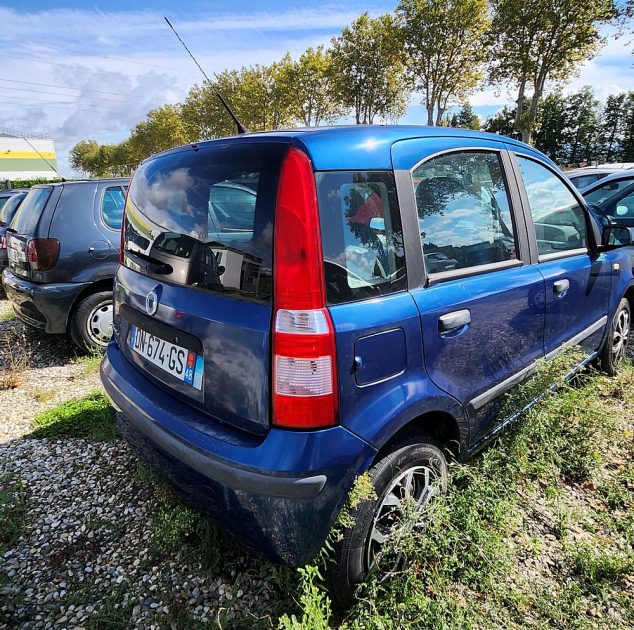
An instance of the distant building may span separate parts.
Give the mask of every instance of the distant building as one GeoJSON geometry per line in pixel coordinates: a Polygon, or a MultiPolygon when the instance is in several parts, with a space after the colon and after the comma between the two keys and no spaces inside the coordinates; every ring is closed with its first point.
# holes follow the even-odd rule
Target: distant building
{"type": "Polygon", "coordinates": [[[60,177],[55,171],[57,165],[55,149],[53,140],[34,137],[21,137],[8,132],[0,131],[0,180],[56,179],[60,177]]]}

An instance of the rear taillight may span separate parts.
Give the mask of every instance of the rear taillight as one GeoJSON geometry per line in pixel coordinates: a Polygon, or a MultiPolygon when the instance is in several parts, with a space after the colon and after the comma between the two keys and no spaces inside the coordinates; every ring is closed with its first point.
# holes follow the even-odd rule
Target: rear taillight
{"type": "Polygon", "coordinates": [[[59,241],[55,239],[34,239],[27,242],[27,259],[32,271],[50,271],[56,264],[59,256],[60,246],[59,241]]]}
{"type": "Polygon", "coordinates": [[[5,236],[3,235],[1,236],[0,237],[0,250],[4,250],[7,249],[7,241],[5,236]]]}
{"type": "Polygon", "coordinates": [[[320,228],[314,174],[308,156],[293,146],[285,156],[280,175],[275,222],[274,247],[274,304],[275,308],[273,334],[273,423],[278,426],[304,429],[331,426],[337,422],[337,392],[335,338],[333,325],[326,305],[320,228]]]}

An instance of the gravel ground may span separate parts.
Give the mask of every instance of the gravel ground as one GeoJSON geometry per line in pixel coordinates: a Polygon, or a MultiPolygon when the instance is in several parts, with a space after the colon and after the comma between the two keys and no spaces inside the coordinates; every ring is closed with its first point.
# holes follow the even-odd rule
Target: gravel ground
{"type": "Polygon", "coordinates": [[[279,570],[245,552],[239,545],[223,536],[207,558],[187,545],[159,556],[152,548],[152,533],[162,487],[141,468],[137,458],[124,441],[94,443],[84,440],[40,440],[25,438],[35,414],[101,388],[95,362],[86,363],[65,336],[48,336],[29,329],[16,319],[3,319],[11,310],[9,303],[0,297],[0,369],[15,367],[15,388],[0,390],[0,478],[6,475],[19,478],[26,489],[27,505],[26,531],[17,545],[0,557],[0,599],[0,625],[25,628],[90,627],[182,627],[197,622],[227,627],[271,627],[274,607],[278,609],[282,593],[274,577],[279,570]]]}

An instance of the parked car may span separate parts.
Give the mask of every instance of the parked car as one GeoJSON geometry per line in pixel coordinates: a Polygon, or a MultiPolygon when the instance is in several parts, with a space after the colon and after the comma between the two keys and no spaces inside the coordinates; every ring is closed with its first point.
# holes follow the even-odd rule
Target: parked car
{"type": "Polygon", "coordinates": [[[8,260],[6,241],[6,231],[22,201],[26,197],[27,191],[20,191],[5,199],[5,202],[0,209],[0,270],[7,266],[8,260]]]}
{"type": "Polygon", "coordinates": [[[634,171],[625,171],[611,175],[581,191],[585,200],[601,218],[604,223],[615,223],[631,227],[634,226],[634,171]]]}
{"type": "Polygon", "coordinates": [[[9,189],[0,189],[0,211],[5,203],[13,196],[20,193],[24,192],[28,192],[28,189],[18,188],[13,188],[9,189]]]}
{"type": "Polygon", "coordinates": [[[353,525],[336,546],[328,578],[336,601],[349,602],[355,586],[374,566],[408,495],[422,507],[445,487],[448,454],[467,459],[514,418],[497,416],[503,395],[533,372],[538,361],[576,344],[586,352],[583,363],[596,359],[611,374],[625,355],[634,285],[628,254],[615,246],[632,242],[628,229],[598,225],[567,178],[541,152],[514,140],[459,129],[394,126],[359,126],[247,134],[173,149],[151,157],[139,167],[130,186],[124,217],[122,259],[114,284],[114,335],[100,367],[103,385],[117,411],[120,430],[147,461],[176,484],[187,497],[250,546],[278,562],[301,566],[318,554],[357,476],[368,471],[377,496],[361,502],[353,525]],[[247,182],[255,197],[225,205],[227,216],[220,226],[209,207],[218,184],[229,197],[228,181],[238,189],[247,182]]]}
{"type": "Polygon", "coordinates": [[[634,163],[614,163],[612,164],[603,164],[594,166],[584,167],[567,171],[566,174],[575,187],[581,190],[590,186],[600,180],[615,173],[619,173],[625,170],[634,168],[634,163]]]}
{"type": "Polygon", "coordinates": [[[119,262],[120,232],[127,179],[106,179],[102,180],[67,182],[34,186],[22,202],[6,234],[9,263],[2,276],[4,287],[18,317],[27,324],[50,333],[67,333],[80,348],[104,349],[112,335],[112,293],[113,277],[119,262]]]}

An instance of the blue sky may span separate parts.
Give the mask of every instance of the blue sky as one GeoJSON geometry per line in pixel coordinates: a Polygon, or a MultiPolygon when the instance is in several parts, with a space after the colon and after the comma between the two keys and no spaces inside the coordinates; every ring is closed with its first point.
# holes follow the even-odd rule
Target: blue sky
{"type": "MultiPolygon", "coordinates": [[[[163,21],[164,14],[170,18],[209,74],[228,68],[275,61],[288,51],[296,57],[308,46],[327,42],[365,9],[375,14],[393,10],[397,2],[299,2],[292,0],[205,2],[195,0],[139,2],[116,0],[104,4],[68,1],[56,3],[22,0],[17,9],[0,2],[0,126],[43,133],[55,139],[60,165],[65,175],[72,174],[67,163],[68,149],[80,140],[90,138],[103,142],[118,142],[153,107],[182,100],[191,86],[202,78],[163,21]]],[[[609,41],[598,57],[584,64],[563,91],[571,91],[590,83],[600,97],[634,88],[631,45],[606,33],[609,41]]],[[[471,100],[477,113],[486,117],[513,100],[513,94],[488,88],[474,94],[471,100]]],[[[426,114],[415,97],[403,122],[424,123],[426,114]]]]}

